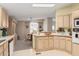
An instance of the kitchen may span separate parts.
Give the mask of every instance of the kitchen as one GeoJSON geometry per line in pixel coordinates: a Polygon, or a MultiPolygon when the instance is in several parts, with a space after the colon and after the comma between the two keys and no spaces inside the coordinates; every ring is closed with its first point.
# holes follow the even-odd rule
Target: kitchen
{"type": "MultiPolygon", "coordinates": [[[[43,7],[41,8],[37,8],[37,6],[35,5],[36,7],[34,10],[29,9],[30,8],[34,8],[32,7],[24,7],[27,9],[27,10],[20,10],[25,12],[23,12],[18,11],[19,8],[25,8],[22,6],[27,5],[25,6],[30,6],[33,4],[23,4],[25,5],[17,4],[10,4],[11,7],[6,7],[10,5],[8,4],[2,4],[0,5],[4,7],[5,8],[0,7],[0,30],[1,28],[0,33],[0,56],[11,56],[22,55],[24,52],[24,55],[27,55],[33,53],[33,55],[41,55],[43,51],[44,52],[47,51],[56,50],[60,51],[65,52],[72,56],[78,56],[79,54],[79,32],[78,34],[79,30],[79,4],[58,4],[55,6],[54,7],[56,7],[56,8],[52,13],[53,6],[52,8],[47,8],[49,7],[43,9],[43,7]],[[41,14],[39,15],[38,16],[43,15],[42,14],[44,11],[48,13],[46,14],[51,14],[49,16],[44,14],[45,17],[35,18],[37,17],[33,18],[32,16],[35,16],[40,13],[41,11],[41,14]],[[35,11],[34,12],[36,15],[32,14],[31,16],[27,17],[25,17],[28,13],[28,10],[30,10],[31,10],[31,12],[35,11]],[[24,51],[31,49],[31,51],[27,53],[27,52],[24,51]],[[19,51],[21,51],[24,50],[23,53],[19,53],[19,51]],[[54,16],[52,18],[51,12],[54,16]],[[60,8],[57,7],[56,6],[59,6],[60,8]],[[27,22],[25,19],[27,18],[27,22]],[[40,12],[37,11],[41,10],[40,11],[40,12]],[[27,11],[27,14],[25,13],[27,11]],[[15,15],[13,16],[12,16],[10,15],[15,15]],[[60,6],[63,5],[62,7],[60,6]],[[11,8],[13,9],[8,9],[11,8]],[[17,17],[13,17],[15,16],[16,16],[17,17]],[[49,9],[49,13],[48,12],[49,9]],[[18,12],[17,14],[17,10],[18,12]],[[17,53],[18,51],[18,55],[17,53]],[[19,6],[21,7],[18,7],[19,6]],[[14,11],[11,11],[12,10],[14,11]],[[36,12],[38,13],[35,13],[36,12]],[[56,13],[53,13],[54,12],[56,13]],[[26,53],[28,54],[25,54],[26,53]]],[[[31,14],[30,12],[29,15],[31,14]]]]}

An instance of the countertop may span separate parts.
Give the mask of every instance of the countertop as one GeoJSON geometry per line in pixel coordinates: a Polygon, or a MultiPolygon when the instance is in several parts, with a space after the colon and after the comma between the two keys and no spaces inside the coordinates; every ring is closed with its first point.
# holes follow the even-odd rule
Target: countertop
{"type": "Polygon", "coordinates": [[[8,41],[14,37],[14,35],[8,35],[10,36],[0,37],[0,40],[4,40],[4,41],[0,43],[0,45],[4,44],[7,40],[8,41]]]}
{"type": "Polygon", "coordinates": [[[49,35],[42,34],[34,34],[34,36],[42,37],[46,36],[44,37],[48,37],[49,36],[49,37],[53,36],[57,36],[66,37],[72,38],[72,36],[63,34],[58,33],[54,33],[49,35]]]}

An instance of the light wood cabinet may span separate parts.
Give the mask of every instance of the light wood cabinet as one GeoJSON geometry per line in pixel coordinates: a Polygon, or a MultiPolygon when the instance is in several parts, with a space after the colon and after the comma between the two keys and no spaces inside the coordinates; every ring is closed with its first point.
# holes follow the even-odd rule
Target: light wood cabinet
{"type": "Polygon", "coordinates": [[[72,44],[71,37],[67,37],[54,35],[52,36],[35,36],[35,41],[32,43],[36,43],[34,44],[35,46],[34,47],[37,52],[49,50],[53,49],[57,49],[66,51],[70,53],[72,53],[71,50],[72,52],[71,48],[72,50],[72,44]]]}
{"type": "Polygon", "coordinates": [[[2,10],[2,24],[3,28],[6,28],[6,16],[4,10],[2,10]]]}
{"type": "Polygon", "coordinates": [[[57,16],[56,19],[56,26],[58,30],[60,27],[64,27],[63,22],[63,16],[57,16]]]}
{"type": "Polygon", "coordinates": [[[75,43],[72,45],[72,55],[77,56],[79,56],[79,44],[75,43]]]}
{"type": "Polygon", "coordinates": [[[36,41],[36,50],[43,50],[44,48],[44,44],[43,41],[45,41],[40,38],[39,37],[36,41]]]}
{"type": "Polygon", "coordinates": [[[69,28],[70,26],[70,16],[68,15],[64,15],[63,18],[64,22],[63,20],[64,26],[65,28],[69,28]]]}
{"type": "Polygon", "coordinates": [[[3,8],[0,8],[0,27],[3,28],[8,28],[8,20],[7,16],[8,16],[6,12],[3,8]]]}
{"type": "Polygon", "coordinates": [[[49,37],[49,38],[48,42],[49,40],[48,44],[49,42],[49,47],[47,48],[52,49],[54,48],[54,38],[53,37],[49,37]]]}
{"type": "Polygon", "coordinates": [[[65,50],[65,45],[66,45],[65,41],[65,37],[58,37],[60,38],[59,41],[59,49],[64,50],[65,50]]]}
{"type": "Polygon", "coordinates": [[[54,39],[54,47],[55,49],[59,49],[59,39],[60,41],[59,37],[55,36],[54,39]]]}
{"type": "Polygon", "coordinates": [[[0,46],[0,56],[8,56],[8,42],[6,42],[0,46]]]}
{"type": "Polygon", "coordinates": [[[4,56],[8,56],[8,42],[7,42],[5,43],[4,44],[4,56]]]}
{"type": "Polygon", "coordinates": [[[0,56],[3,56],[3,46],[1,44],[0,49],[0,56]]]}
{"type": "Polygon", "coordinates": [[[6,24],[7,22],[6,27],[9,28],[9,16],[7,14],[6,18],[7,16],[6,24]]]}
{"type": "Polygon", "coordinates": [[[2,28],[2,18],[3,14],[2,16],[2,10],[0,6],[0,28],[2,28]]]}
{"type": "Polygon", "coordinates": [[[49,41],[48,37],[44,37],[43,41],[44,39],[43,43],[44,47],[44,50],[48,50],[49,46],[48,42],[49,44],[48,39],[49,41]]]}
{"type": "Polygon", "coordinates": [[[54,40],[53,42],[53,37],[38,37],[36,41],[37,42],[36,45],[36,49],[37,51],[41,51],[51,49],[53,49],[54,42],[53,44],[54,40]]]}
{"type": "Polygon", "coordinates": [[[56,16],[56,29],[58,30],[60,28],[71,28],[72,26],[72,17],[71,16],[73,15],[69,14],[67,15],[62,15],[56,16]]]}
{"type": "Polygon", "coordinates": [[[9,21],[8,25],[9,23],[8,27],[9,25],[8,30],[8,34],[11,35],[15,34],[16,30],[16,22],[12,20],[14,19],[10,17],[9,16],[9,21]]]}
{"type": "Polygon", "coordinates": [[[66,52],[67,50],[70,54],[72,50],[72,41],[71,40],[73,39],[69,38],[66,38],[66,52]]]}
{"type": "Polygon", "coordinates": [[[48,37],[38,37],[36,40],[36,50],[38,51],[39,50],[40,51],[49,49],[48,48],[48,37]]]}

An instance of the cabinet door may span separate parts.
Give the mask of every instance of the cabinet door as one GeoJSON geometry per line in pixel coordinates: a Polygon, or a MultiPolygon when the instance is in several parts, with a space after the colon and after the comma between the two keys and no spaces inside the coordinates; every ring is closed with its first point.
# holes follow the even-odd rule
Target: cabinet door
{"type": "Polygon", "coordinates": [[[65,50],[65,46],[66,42],[65,44],[65,38],[63,37],[59,37],[60,39],[59,45],[59,49],[64,50],[65,50]]]}
{"type": "Polygon", "coordinates": [[[54,38],[53,37],[49,37],[49,49],[53,49],[54,45],[54,38]]]}
{"type": "Polygon", "coordinates": [[[79,44],[75,44],[75,42],[72,46],[72,54],[76,56],[79,56],[79,44]]]}
{"type": "Polygon", "coordinates": [[[37,51],[45,49],[44,48],[44,44],[43,40],[44,42],[43,38],[37,37],[36,40],[36,49],[37,51]]]}
{"type": "Polygon", "coordinates": [[[5,43],[4,44],[4,56],[8,56],[8,42],[7,42],[5,43]]]}
{"type": "Polygon", "coordinates": [[[41,51],[49,49],[48,48],[48,37],[38,37],[36,40],[36,51],[41,51]]]}
{"type": "Polygon", "coordinates": [[[0,27],[2,27],[2,14],[1,16],[2,13],[0,8],[0,27]]]}
{"type": "Polygon", "coordinates": [[[0,56],[3,56],[3,53],[0,53],[0,56]]]}
{"type": "Polygon", "coordinates": [[[1,45],[0,48],[0,56],[3,56],[3,45],[1,45]]]}
{"type": "Polygon", "coordinates": [[[70,14],[70,28],[72,28],[72,14],[70,14]]]}
{"type": "Polygon", "coordinates": [[[46,37],[42,40],[45,40],[43,42],[44,46],[44,50],[48,50],[48,37],[46,37]]]}
{"type": "Polygon", "coordinates": [[[5,11],[5,25],[4,25],[6,29],[7,27],[7,13],[5,11]]]}
{"type": "Polygon", "coordinates": [[[57,16],[56,21],[56,25],[57,29],[61,27],[63,27],[63,16],[57,16]]]}
{"type": "Polygon", "coordinates": [[[5,15],[3,9],[2,12],[2,26],[5,27],[5,15]]]}
{"type": "Polygon", "coordinates": [[[59,49],[59,37],[54,37],[54,48],[59,49]]]}
{"type": "Polygon", "coordinates": [[[70,52],[71,54],[72,44],[71,38],[67,38],[66,41],[66,51],[70,52]]]}
{"type": "Polygon", "coordinates": [[[44,46],[43,40],[41,38],[37,38],[36,41],[36,50],[43,50],[44,46]]]}
{"type": "Polygon", "coordinates": [[[69,15],[65,15],[64,18],[64,26],[65,28],[69,28],[70,26],[69,27],[70,23],[70,16],[69,15]]]}
{"type": "Polygon", "coordinates": [[[7,24],[6,26],[8,29],[9,25],[9,17],[10,16],[6,15],[7,18],[6,23],[7,24]]]}

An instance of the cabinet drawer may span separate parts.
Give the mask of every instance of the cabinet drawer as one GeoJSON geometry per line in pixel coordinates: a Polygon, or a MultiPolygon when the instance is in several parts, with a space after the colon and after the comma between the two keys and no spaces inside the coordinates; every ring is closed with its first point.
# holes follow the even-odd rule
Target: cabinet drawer
{"type": "Polygon", "coordinates": [[[53,39],[53,37],[49,37],[49,39],[53,39]]]}
{"type": "Polygon", "coordinates": [[[71,38],[67,38],[66,40],[71,41],[72,39],[71,38]]]}
{"type": "Polygon", "coordinates": [[[77,44],[73,43],[72,48],[72,54],[76,56],[79,56],[79,44],[77,44]]]}
{"type": "Polygon", "coordinates": [[[37,40],[42,39],[48,39],[48,37],[37,37],[37,40]]]}

